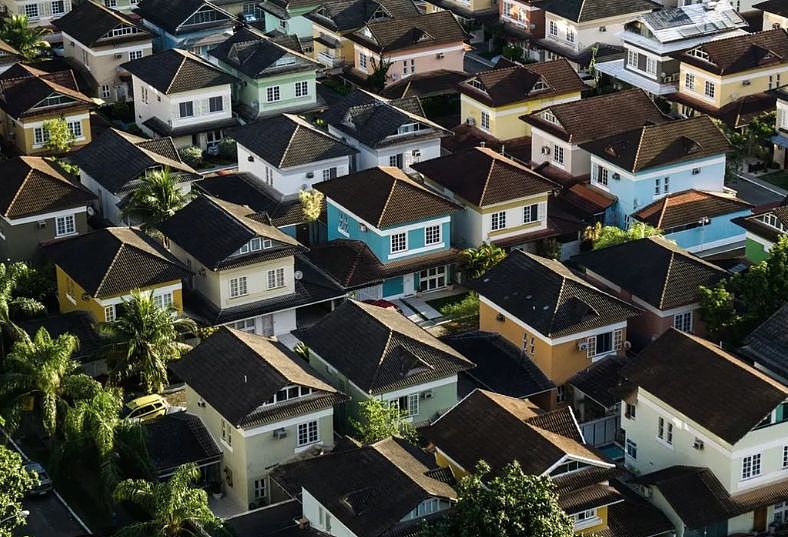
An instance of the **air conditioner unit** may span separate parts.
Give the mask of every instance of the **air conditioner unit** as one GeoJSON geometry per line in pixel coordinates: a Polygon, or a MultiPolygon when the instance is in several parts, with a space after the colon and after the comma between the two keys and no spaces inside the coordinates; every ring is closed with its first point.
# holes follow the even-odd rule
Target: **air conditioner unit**
{"type": "Polygon", "coordinates": [[[287,437],[287,432],[284,428],[280,428],[273,431],[273,435],[275,439],[280,440],[278,439],[283,439],[287,437]]]}
{"type": "Polygon", "coordinates": [[[749,86],[751,83],[751,81],[749,80],[743,80],[742,83],[743,86],[749,86]]]}
{"type": "Polygon", "coordinates": [[[359,228],[361,232],[365,232],[369,230],[368,229],[366,225],[362,224],[360,224],[359,228]]]}
{"type": "Polygon", "coordinates": [[[441,52],[442,53],[437,53],[436,56],[437,59],[443,59],[445,56],[445,54],[441,52]]]}
{"type": "Polygon", "coordinates": [[[314,178],[314,172],[307,172],[305,177],[309,179],[314,178]]]}
{"type": "Polygon", "coordinates": [[[433,393],[431,390],[427,390],[429,391],[426,391],[421,394],[421,398],[427,400],[425,399],[430,399],[433,397],[433,393]]]}
{"type": "Polygon", "coordinates": [[[475,124],[475,119],[470,117],[468,118],[466,118],[465,123],[470,126],[474,126],[475,124]]]}
{"type": "Polygon", "coordinates": [[[578,343],[578,348],[580,351],[584,351],[588,350],[589,346],[587,341],[583,340],[578,343]]]}
{"type": "Polygon", "coordinates": [[[121,59],[123,58],[123,54],[119,53],[115,53],[117,54],[114,54],[115,59],[121,59]]]}
{"type": "Polygon", "coordinates": [[[606,27],[604,26],[600,26],[599,29],[600,32],[606,32],[606,27]]]}
{"type": "Polygon", "coordinates": [[[38,224],[38,229],[45,229],[46,227],[46,221],[38,221],[37,226],[38,224]]]}
{"type": "Polygon", "coordinates": [[[545,155],[549,155],[551,153],[551,149],[550,147],[545,145],[546,146],[542,146],[541,150],[541,154],[545,155]]]}
{"type": "Polygon", "coordinates": [[[616,180],[620,180],[621,178],[620,174],[618,173],[613,173],[612,176],[613,179],[616,180]]]}
{"type": "Polygon", "coordinates": [[[696,438],[695,439],[693,444],[693,448],[697,450],[703,450],[704,448],[704,444],[703,440],[696,438]]]}

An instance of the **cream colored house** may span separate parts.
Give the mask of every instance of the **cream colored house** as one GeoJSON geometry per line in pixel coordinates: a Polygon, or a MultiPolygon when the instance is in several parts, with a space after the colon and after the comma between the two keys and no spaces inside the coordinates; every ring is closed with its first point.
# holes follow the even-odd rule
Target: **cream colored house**
{"type": "MultiPolygon", "coordinates": [[[[51,26],[54,20],[63,16],[72,9],[72,4],[71,0],[44,0],[40,1],[20,0],[0,0],[0,6],[10,15],[18,14],[27,16],[30,25],[47,27],[51,26]]],[[[58,37],[57,34],[51,34],[50,39],[58,37]]]]}

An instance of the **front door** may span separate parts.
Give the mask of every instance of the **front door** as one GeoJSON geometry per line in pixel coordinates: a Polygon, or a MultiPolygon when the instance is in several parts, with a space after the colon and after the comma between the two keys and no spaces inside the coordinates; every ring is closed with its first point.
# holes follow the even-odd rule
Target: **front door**
{"type": "Polygon", "coordinates": [[[762,532],[766,530],[767,524],[767,506],[757,508],[754,512],[754,519],[753,528],[755,531],[762,532]]]}
{"type": "Polygon", "coordinates": [[[408,273],[403,276],[403,294],[407,296],[408,295],[413,295],[415,292],[414,273],[408,273]]]}

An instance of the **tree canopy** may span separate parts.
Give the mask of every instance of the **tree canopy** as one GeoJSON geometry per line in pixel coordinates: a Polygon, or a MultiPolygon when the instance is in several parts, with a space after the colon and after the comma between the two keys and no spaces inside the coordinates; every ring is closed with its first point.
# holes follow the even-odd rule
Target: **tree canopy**
{"type": "Polygon", "coordinates": [[[34,485],[33,478],[25,469],[22,457],[16,452],[0,444],[0,522],[0,537],[11,537],[13,529],[24,524],[24,517],[21,513],[23,509],[21,501],[34,485]]]}
{"type": "Polygon", "coordinates": [[[143,227],[151,227],[156,228],[160,223],[174,214],[193,198],[193,192],[185,193],[181,190],[176,176],[167,168],[144,174],[140,178],[140,182],[132,191],[128,203],[123,210],[124,217],[133,219],[142,223],[143,227]]]}
{"type": "Polygon", "coordinates": [[[657,228],[641,222],[636,222],[626,230],[620,228],[615,226],[603,226],[598,221],[594,226],[590,226],[585,229],[583,235],[583,239],[593,243],[593,249],[595,250],[619,244],[652,236],[661,235],[662,231],[657,228]]]}
{"type": "Polygon", "coordinates": [[[397,436],[413,442],[416,438],[416,432],[411,423],[407,421],[407,412],[394,405],[373,397],[359,403],[360,412],[358,419],[351,418],[350,422],[361,442],[365,444],[371,444],[392,436],[397,436]]]}
{"type": "Polygon", "coordinates": [[[75,139],[74,135],[65,119],[61,118],[53,119],[44,121],[43,128],[47,135],[44,145],[44,149],[49,152],[56,154],[61,154],[69,151],[75,139]]]}
{"type": "Polygon", "coordinates": [[[0,27],[0,38],[20,52],[23,58],[28,62],[33,60],[39,56],[50,47],[49,43],[42,38],[50,32],[45,28],[30,26],[27,15],[17,14],[4,19],[0,27]]]}
{"type": "Polygon", "coordinates": [[[505,251],[499,247],[492,244],[484,243],[475,248],[467,248],[461,251],[461,255],[465,263],[466,268],[469,272],[472,278],[479,278],[488,270],[504,259],[507,255],[505,251]]]}

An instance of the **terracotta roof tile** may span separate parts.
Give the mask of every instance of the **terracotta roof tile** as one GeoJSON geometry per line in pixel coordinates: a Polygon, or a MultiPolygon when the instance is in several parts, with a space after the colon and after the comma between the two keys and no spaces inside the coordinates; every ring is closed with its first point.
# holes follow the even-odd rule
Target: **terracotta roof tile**
{"type": "Polygon", "coordinates": [[[633,218],[663,230],[668,231],[673,228],[695,223],[702,217],[712,218],[746,210],[752,206],[741,199],[719,193],[706,192],[694,190],[688,190],[670,194],[640,209],[632,214],[633,218]]]}

